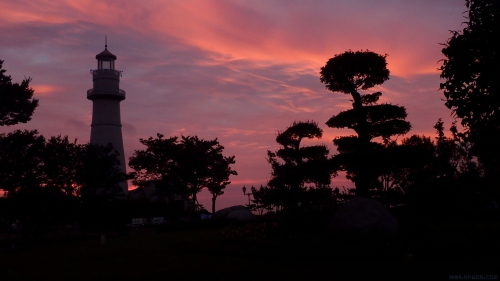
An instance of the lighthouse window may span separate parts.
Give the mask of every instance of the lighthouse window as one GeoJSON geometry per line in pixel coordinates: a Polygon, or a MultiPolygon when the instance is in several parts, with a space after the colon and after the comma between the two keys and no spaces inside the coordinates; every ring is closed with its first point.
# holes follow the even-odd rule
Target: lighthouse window
{"type": "Polygon", "coordinates": [[[111,69],[111,61],[101,61],[101,69],[111,69]]]}

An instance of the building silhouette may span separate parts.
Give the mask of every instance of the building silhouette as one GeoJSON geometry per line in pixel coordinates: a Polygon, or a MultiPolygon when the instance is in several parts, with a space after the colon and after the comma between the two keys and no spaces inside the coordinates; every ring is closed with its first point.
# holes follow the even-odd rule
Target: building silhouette
{"type": "MultiPolygon", "coordinates": [[[[104,51],[96,55],[98,65],[96,69],[90,71],[93,78],[93,87],[87,91],[87,98],[93,102],[92,118],[90,143],[107,146],[110,142],[119,154],[120,168],[124,173],[126,172],[120,112],[120,102],[125,99],[125,91],[119,89],[119,84],[122,71],[115,70],[115,62],[117,57],[108,51],[106,43],[104,51]]],[[[128,195],[128,186],[126,181],[119,183],[125,195],[128,195]]]]}

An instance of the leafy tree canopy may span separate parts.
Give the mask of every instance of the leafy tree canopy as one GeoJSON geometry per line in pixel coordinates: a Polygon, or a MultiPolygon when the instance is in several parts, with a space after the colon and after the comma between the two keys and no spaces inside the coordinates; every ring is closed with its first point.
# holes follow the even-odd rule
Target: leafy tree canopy
{"type": "Polygon", "coordinates": [[[83,198],[92,198],[101,201],[113,201],[117,199],[121,199],[125,196],[119,182],[126,180],[126,176],[119,168],[120,162],[118,153],[111,144],[105,146],[90,144],[86,144],[79,147],[80,153],[80,157],[78,164],[78,180],[80,183],[80,193],[83,198]]]}
{"type": "Polygon", "coordinates": [[[377,185],[377,180],[381,171],[377,165],[377,158],[381,157],[383,146],[373,140],[380,137],[388,144],[391,136],[406,134],[412,127],[406,120],[407,115],[405,107],[389,104],[376,104],[383,93],[379,92],[361,94],[358,90],[366,90],[381,84],[389,79],[389,71],[387,67],[386,57],[367,50],[354,52],[349,51],[336,55],[327,62],[320,72],[320,81],[324,83],[326,88],[333,92],[339,92],[352,95],[353,101],[353,108],[339,113],[331,117],[326,123],[330,128],[346,128],[353,129],[357,135],[338,137],[332,141],[338,148],[338,154],[333,157],[332,162],[337,169],[347,171],[347,177],[355,182],[357,195],[368,196],[369,189],[377,185]]]}
{"type": "MultiPolygon", "coordinates": [[[[278,206],[281,204],[296,204],[301,196],[308,187],[313,188],[328,186],[330,183],[331,170],[327,160],[329,151],[325,145],[318,145],[302,147],[299,145],[304,138],[310,139],[322,137],[322,131],[316,122],[312,121],[295,122],[284,131],[278,133],[276,140],[282,147],[276,151],[268,151],[268,161],[272,167],[272,176],[268,183],[269,188],[273,191],[261,191],[277,201],[272,204],[278,206]]],[[[262,199],[268,207],[271,204],[268,199],[262,199]]]]}
{"type": "Polygon", "coordinates": [[[320,77],[320,81],[324,83],[326,88],[333,92],[341,92],[347,94],[351,94],[355,91],[362,90],[366,90],[382,83],[389,79],[389,71],[387,68],[386,56],[382,56],[373,52],[367,51],[358,51],[354,52],[349,50],[349,51],[339,54],[328,60],[325,66],[321,68],[320,77]]]}
{"type": "Polygon", "coordinates": [[[429,137],[414,135],[408,138],[404,138],[400,144],[387,159],[393,164],[387,171],[384,178],[393,187],[404,191],[406,203],[426,209],[433,210],[444,208],[484,207],[487,201],[485,197],[486,193],[483,182],[483,169],[471,154],[470,143],[460,140],[456,132],[455,123],[451,126],[450,131],[453,137],[446,137],[444,133],[444,123],[439,119],[435,125],[437,136],[434,141],[429,137]]]}
{"type": "Polygon", "coordinates": [[[129,174],[134,184],[143,187],[154,182],[160,194],[165,195],[172,201],[176,194],[192,200],[193,212],[197,202],[197,193],[206,187],[213,194],[213,211],[215,207],[215,199],[223,193],[223,189],[230,183],[229,179],[230,175],[237,175],[236,171],[231,169],[230,165],[235,163],[234,156],[226,157],[222,155],[224,147],[220,145],[217,139],[207,141],[194,136],[187,136],[164,138],[163,134],[157,134],[157,138],[140,139],[141,143],[148,148],[136,151],[129,161],[129,165],[134,171],[129,174]]]}
{"type": "Polygon", "coordinates": [[[310,138],[308,139],[317,138],[321,138],[322,134],[322,130],[318,127],[317,123],[308,121],[306,122],[293,122],[292,126],[288,127],[285,131],[279,132],[276,138],[276,142],[286,147],[294,147],[298,146],[303,138],[310,138]]]}
{"type": "Polygon", "coordinates": [[[38,99],[32,99],[34,91],[29,85],[31,78],[26,78],[20,83],[12,83],[12,79],[10,75],[5,75],[6,70],[2,68],[4,61],[0,60],[0,126],[10,126],[19,123],[25,123],[31,120],[31,117],[35,109],[38,105],[38,99]]]}
{"type": "Polygon", "coordinates": [[[45,138],[39,135],[37,130],[27,131],[17,130],[8,134],[0,134],[0,188],[4,190],[9,197],[22,189],[30,190],[38,188],[41,184],[43,180],[43,159],[42,157],[45,145],[45,138]]]}
{"type": "Polygon", "coordinates": [[[407,133],[411,127],[405,119],[407,116],[406,110],[404,107],[387,104],[381,104],[379,105],[366,105],[360,108],[356,108],[341,112],[329,119],[326,123],[329,127],[336,128],[347,128],[352,129],[359,133],[363,133],[363,130],[366,130],[370,139],[379,137],[388,138],[394,135],[401,135],[407,133]],[[360,120],[359,116],[364,116],[364,118],[360,120]]]}
{"type": "Polygon", "coordinates": [[[445,81],[439,85],[446,98],[446,105],[456,117],[461,118],[461,124],[466,128],[460,136],[473,144],[473,151],[484,166],[485,174],[490,188],[496,189],[498,201],[500,197],[500,148],[498,144],[500,140],[500,67],[500,44],[498,39],[500,35],[500,2],[496,0],[466,0],[466,7],[468,8],[465,26],[462,31],[452,31],[452,35],[444,45],[442,51],[445,56],[441,68],[441,76],[445,81]]]}
{"type": "Polygon", "coordinates": [[[222,155],[222,150],[216,154],[213,164],[211,168],[211,172],[212,176],[208,178],[207,185],[208,190],[212,195],[212,213],[216,212],[215,211],[215,204],[217,197],[224,194],[224,189],[232,182],[229,179],[230,175],[237,175],[237,172],[230,167],[231,164],[235,164],[235,156],[226,157],[222,155]]]}
{"type": "Polygon", "coordinates": [[[44,227],[59,223],[65,224],[75,222],[78,212],[83,217],[91,218],[92,213],[96,213],[93,219],[102,217],[107,205],[123,196],[119,183],[123,180],[125,175],[117,168],[119,161],[111,146],[106,147],[87,144],[80,145],[69,141],[67,137],[58,136],[47,139],[42,136],[35,130],[17,130],[7,134],[0,134],[0,187],[6,194],[6,199],[12,206],[8,215],[3,217],[12,220],[18,220],[25,227],[44,227]]]}
{"type": "Polygon", "coordinates": [[[182,136],[181,145],[181,153],[177,161],[180,168],[180,178],[181,186],[186,187],[188,193],[192,200],[193,212],[197,201],[197,195],[202,189],[207,187],[212,194],[212,211],[215,211],[215,200],[218,194],[222,194],[222,189],[226,187],[230,182],[228,180],[231,174],[235,175],[237,173],[228,166],[234,163],[234,156],[226,158],[222,156],[223,146],[219,144],[218,139],[210,140],[206,140],[200,139],[196,136],[190,136],[186,137],[182,136]]]}
{"type": "Polygon", "coordinates": [[[452,36],[447,42],[442,51],[446,58],[440,68],[442,77],[446,81],[440,84],[440,88],[444,90],[446,101],[445,105],[452,110],[455,115],[462,119],[462,124],[468,128],[470,133],[482,129],[494,115],[498,115],[500,103],[500,67],[499,40],[497,40],[500,35],[500,2],[493,0],[467,0],[466,5],[469,10],[465,28],[461,31],[452,31],[452,36]]]}
{"type": "Polygon", "coordinates": [[[7,134],[0,134],[0,188],[7,192],[9,196],[19,191],[42,188],[52,190],[56,193],[65,194],[69,196],[87,195],[93,197],[102,195],[116,197],[120,196],[118,183],[126,176],[118,170],[117,154],[113,154],[113,148],[89,144],[78,145],[74,142],[69,142],[68,138],[59,136],[51,138],[47,140],[35,130],[17,130],[7,134]]]}
{"type": "Polygon", "coordinates": [[[146,146],[146,150],[139,150],[135,151],[133,156],[129,160],[129,165],[133,170],[129,175],[132,179],[133,184],[140,187],[144,187],[153,182],[155,182],[159,192],[173,200],[174,193],[179,195],[180,191],[175,189],[180,184],[176,175],[178,169],[176,161],[178,157],[179,151],[178,147],[179,145],[178,137],[172,137],[165,139],[163,134],[157,134],[156,138],[151,137],[147,139],[140,139],[141,144],[146,146]]]}

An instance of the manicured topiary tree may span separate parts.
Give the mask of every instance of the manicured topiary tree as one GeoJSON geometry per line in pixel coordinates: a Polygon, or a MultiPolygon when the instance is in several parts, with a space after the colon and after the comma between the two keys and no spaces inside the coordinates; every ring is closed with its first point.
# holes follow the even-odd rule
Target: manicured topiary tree
{"type": "Polygon", "coordinates": [[[339,170],[347,171],[347,177],[356,183],[356,196],[369,196],[369,190],[377,185],[381,172],[377,164],[377,158],[381,157],[383,150],[382,142],[388,142],[391,136],[406,134],[411,128],[410,123],[405,120],[407,113],[404,107],[385,103],[377,104],[382,92],[363,93],[359,90],[366,90],[383,83],[389,79],[389,71],[387,67],[386,56],[368,51],[349,51],[336,55],[327,61],[326,65],[321,68],[320,75],[320,81],[324,83],[326,88],[333,92],[338,92],[350,95],[353,99],[352,108],[331,117],[326,123],[330,128],[348,128],[354,130],[356,135],[337,137],[333,141],[337,148],[338,152],[332,160],[339,170]]]}

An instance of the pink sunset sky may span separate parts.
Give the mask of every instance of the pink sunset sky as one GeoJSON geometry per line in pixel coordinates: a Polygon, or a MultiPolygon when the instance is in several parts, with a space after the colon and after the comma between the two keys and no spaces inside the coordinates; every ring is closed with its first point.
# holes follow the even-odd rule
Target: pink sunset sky
{"type": "MultiPolygon", "coordinates": [[[[347,50],[368,50],[387,55],[388,67],[391,72],[391,79],[375,89],[383,92],[382,101],[405,106],[414,129],[408,134],[423,134],[434,136],[433,124],[442,117],[447,128],[453,120],[443,101],[438,68],[442,59],[441,46],[450,36],[449,30],[463,29],[465,1],[437,0],[405,1],[396,0],[378,1],[362,0],[350,1],[240,0],[208,1],[125,0],[115,1],[71,0],[0,0],[0,32],[1,36],[0,59],[5,61],[3,67],[16,83],[29,76],[33,78],[32,86],[40,103],[30,123],[0,128],[0,134],[19,129],[38,129],[43,136],[66,135],[83,143],[89,142],[92,104],[86,97],[86,91],[93,86],[89,70],[98,67],[94,56],[104,50],[104,36],[108,36],[108,49],[117,56],[116,69],[124,71],[120,86],[128,95],[121,105],[125,158],[130,157],[136,149],[144,149],[138,140],[161,133],[167,136],[194,135],[204,139],[217,139],[225,148],[225,155],[235,155],[237,176],[232,177],[232,183],[217,201],[217,209],[248,202],[241,189],[245,186],[266,184],[272,170],[266,160],[266,151],[278,149],[274,139],[278,130],[283,130],[294,121],[315,120],[324,131],[323,139],[303,144],[324,143],[335,153],[331,140],[336,136],[352,133],[347,130],[333,130],[324,124],[331,116],[351,107],[348,95],[328,92],[319,80],[319,71],[328,59],[347,50]]],[[[210,194],[203,190],[199,196],[201,204],[210,210],[210,194]]],[[[333,178],[332,186],[353,186],[344,177],[333,178]]]]}

